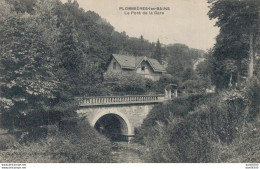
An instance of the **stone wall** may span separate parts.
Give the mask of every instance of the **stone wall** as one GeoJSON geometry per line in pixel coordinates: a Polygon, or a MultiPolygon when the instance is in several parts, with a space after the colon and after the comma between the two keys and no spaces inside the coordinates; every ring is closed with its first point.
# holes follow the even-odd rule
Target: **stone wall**
{"type": "Polygon", "coordinates": [[[152,108],[153,108],[154,104],[135,104],[131,105],[116,105],[112,106],[92,107],[82,107],[78,110],[78,114],[81,116],[86,116],[91,126],[94,127],[98,119],[107,114],[115,114],[120,116],[126,123],[128,127],[128,135],[134,135],[134,129],[140,126],[145,118],[152,108]]]}

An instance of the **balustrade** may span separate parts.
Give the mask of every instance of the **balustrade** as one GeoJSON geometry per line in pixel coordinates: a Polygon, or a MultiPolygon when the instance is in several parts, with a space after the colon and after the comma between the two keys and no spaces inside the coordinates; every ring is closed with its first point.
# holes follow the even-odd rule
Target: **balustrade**
{"type": "Polygon", "coordinates": [[[82,98],[80,99],[80,103],[84,105],[94,105],[105,104],[122,103],[138,103],[155,102],[159,101],[159,100],[158,96],[99,96],[95,97],[88,97],[82,98]]]}

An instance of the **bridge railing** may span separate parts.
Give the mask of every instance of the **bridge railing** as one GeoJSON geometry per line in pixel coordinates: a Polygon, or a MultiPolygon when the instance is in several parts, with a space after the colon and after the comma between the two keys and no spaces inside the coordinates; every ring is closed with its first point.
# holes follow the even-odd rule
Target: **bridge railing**
{"type": "Polygon", "coordinates": [[[131,96],[103,96],[89,97],[85,97],[79,98],[80,104],[81,106],[96,105],[117,104],[122,104],[141,103],[147,103],[162,102],[164,98],[164,96],[156,95],[137,95],[133,96],[133,95],[131,96]]]}

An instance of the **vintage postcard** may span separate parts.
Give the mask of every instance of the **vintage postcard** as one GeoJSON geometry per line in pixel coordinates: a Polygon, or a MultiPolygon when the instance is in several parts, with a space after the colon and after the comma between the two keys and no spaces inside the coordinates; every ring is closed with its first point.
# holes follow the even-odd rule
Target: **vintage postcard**
{"type": "Polygon", "coordinates": [[[56,168],[95,167],[85,163],[166,163],[171,167],[191,167],[190,163],[201,168],[217,167],[224,168],[233,163],[235,168],[259,169],[260,155],[260,41],[260,0],[0,0],[0,161],[1,169],[26,169],[35,166],[56,168]]]}

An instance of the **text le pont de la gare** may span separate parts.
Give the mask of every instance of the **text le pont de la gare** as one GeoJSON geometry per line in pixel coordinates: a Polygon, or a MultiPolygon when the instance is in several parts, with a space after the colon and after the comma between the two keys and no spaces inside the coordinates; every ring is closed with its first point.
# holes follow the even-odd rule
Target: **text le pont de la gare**
{"type": "Polygon", "coordinates": [[[119,7],[119,10],[124,11],[124,14],[127,15],[154,15],[152,14],[157,15],[164,15],[165,13],[165,11],[170,11],[170,7],[140,7],[136,6],[138,7],[119,7]]]}

